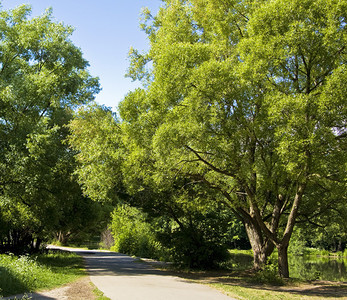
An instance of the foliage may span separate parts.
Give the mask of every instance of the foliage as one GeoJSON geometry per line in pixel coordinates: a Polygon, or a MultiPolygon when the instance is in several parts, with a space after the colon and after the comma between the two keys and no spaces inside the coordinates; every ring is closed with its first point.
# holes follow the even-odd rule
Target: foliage
{"type": "Polygon", "coordinates": [[[135,255],[140,257],[159,258],[163,257],[163,249],[157,240],[153,229],[145,219],[145,215],[135,208],[123,205],[115,208],[112,214],[111,230],[114,238],[115,244],[111,249],[118,252],[135,255]]]}
{"type": "MultiPolygon", "coordinates": [[[[194,247],[203,241],[208,258],[211,243],[224,247],[224,224],[239,229],[235,216],[244,224],[254,255],[254,269],[262,269],[275,247],[278,251],[279,275],[289,277],[287,251],[296,220],[306,224],[315,222],[317,217],[328,220],[334,203],[343,208],[345,200],[346,150],[346,92],[346,1],[282,0],[269,1],[167,0],[155,18],[145,11],[143,27],[149,38],[150,50],[143,54],[132,48],[128,77],[142,80],[143,88],[129,93],[119,105],[120,120],[104,109],[91,107],[79,112],[72,124],[73,135],[71,142],[75,150],[81,151],[79,158],[81,166],[78,172],[86,193],[97,200],[117,198],[142,209],[161,224],[166,241],[183,260],[191,255],[187,241],[194,241],[196,231],[197,242],[194,247]],[[219,224],[223,230],[214,232],[212,224],[219,224]],[[92,141],[87,143],[90,129],[92,141]]],[[[342,219],[335,218],[339,228],[342,219]]]]}
{"type": "Polygon", "coordinates": [[[230,259],[224,265],[226,269],[229,269],[233,271],[240,271],[249,270],[252,268],[253,258],[253,254],[251,250],[240,250],[232,249],[234,250],[229,250],[230,254],[230,259]]]}
{"type": "Polygon", "coordinates": [[[76,172],[85,194],[94,200],[101,202],[117,200],[124,191],[122,184],[122,179],[121,164],[124,159],[120,137],[120,131],[118,121],[115,115],[107,108],[93,104],[86,107],[80,108],[75,115],[69,126],[71,132],[68,139],[70,144],[78,153],[76,157],[78,162],[76,172]]]}
{"type": "MultiPolygon", "coordinates": [[[[198,198],[191,198],[185,195],[186,199],[181,199],[175,205],[176,213],[174,217],[169,214],[165,217],[163,212],[162,218],[158,218],[158,222],[155,227],[159,240],[163,245],[169,249],[172,256],[173,262],[184,267],[205,269],[216,268],[222,262],[228,260],[229,256],[228,247],[229,249],[234,233],[231,229],[231,218],[228,211],[224,209],[222,205],[215,206],[204,203],[198,198]]],[[[208,202],[209,197],[204,201],[208,202]]]]}
{"type": "Polygon", "coordinates": [[[275,246],[278,250],[280,276],[288,277],[287,250],[297,217],[310,222],[317,206],[330,210],[328,203],[345,201],[345,170],[346,79],[346,1],[281,0],[269,1],[241,1],[197,0],[185,1],[165,1],[165,5],[152,20],[149,14],[143,27],[148,35],[151,47],[143,57],[136,51],[128,73],[133,79],[145,78],[144,89],[131,92],[119,106],[125,143],[128,153],[125,169],[134,171],[125,180],[133,189],[144,190],[147,186],[165,192],[182,177],[185,184],[202,185],[216,192],[215,202],[222,199],[244,223],[253,249],[255,268],[261,268],[275,246]],[[144,63],[151,61],[152,69],[144,71],[144,63]]]}
{"type": "Polygon", "coordinates": [[[295,228],[293,234],[290,245],[289,244],[288,252],[289,254],[302,256],[303,255],[307,252],[305,252],[306,246],[306,241],[305,236],[299,228],[295,228]]]}
{"type": "Polygon", "coordinates": [[[275,256],[272,254],[269,258],[266,265],[263,269],[258,271],[251,279],[251,281],[260,284],[283,285],[286,283],[285,282],[279,275],[277,270],[278,270],[277,260],[275,256]]]}
{"type": "Polygon", "coordinates": [[[73,220],[69,215],[77,205],[85,200],[72,173],[75,165],[74,154],[63,142],[69,132],[65,126],[72,117],[72,112],[77,106],[90,102],[99,89],[98,79],[90,76],[87,70],[88,64],[83,58],[80,49],[74,45],[69,38],[73,31],[71,27],[52,21],[52,11],[48,10],[41,16],[29,19],[31,11],[30,6],[22,5],[12,10],[0,12],[1,44],[0,67],[0,138],[1,142],[0,153],[0,217],[3,224],[0,237],[0,247],[9,248],[29,247],[35,239],[39,245],[41,239],[45,239],[56,230],[70,230],[80,219],[73,220]],[[19,238],[21,245],[18,244],[14,236],[19,238]],[[64,218],[66,223],[59,224],[64,218]]]}
{"type": "MultiPolygon", "coordinates": [[[[128,155],[138,155],[131,151],[132,145],[130,135],[123,131],[124,127],[106,107],[90,106],[79,110],[70,125],[71,131],[69,141],[74,149],[79,151],[77,158],[79,163],[77,171],[81,183],[84,187],[85,194],[99,201],[121,200],[132,206],[140,208],[147,213],[152,227],[164,248],[169,248],[175,261],[181,264],[195,266],[203,262],[205,266],[211,267],[218,261],[228,256],[226,250],[232,239],[234,245],[245,243],[241,224],[237,220],[230,221],[229,212],[222,208],[222,204],[216,205],[210,202],[209,197],[214,197],[213,193],[200,189],[200,195],[192,193],[194,187],[179,188],[180,184],[185,184],[184,178],[180,178],[160,189],[148,182],[143,182],[135,173],[145,171],[143,163],[149,166],[151,162],[143,160],[138,157],[134,160],[128,155]]],[[[129,243],[138,243],[137,233],[126,226],[115,245],[116,250],[134,254],[139,252],[138,247],[129,243]]],[[[154,251],[153,255],[159,256],[154,251]]]]}
{"type": "Polygon", "coordinates": [[[70,253],[49,253],[36,256],[28,256],[0,255],[0,295],[5,296],[42,289],[52,288],[66,283],[72,281],[82,275],[84,275],[82,258],[70,253]]]}

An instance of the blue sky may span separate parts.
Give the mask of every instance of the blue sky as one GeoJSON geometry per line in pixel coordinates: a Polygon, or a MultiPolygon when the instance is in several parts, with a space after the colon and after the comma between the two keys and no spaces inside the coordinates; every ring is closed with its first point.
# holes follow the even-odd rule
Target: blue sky
{"type": "Polygon", "coordinates": [[[139,84],[124,76],[129,63],[127,56],[129,50],[131,46],[140,50],[144,50],[148,49],[148,45],[146,35],[139,27],[139,20],[142,7],[147,7],[151,10],[152,14],[156,14],[162,2],[158,0],[43,0],[0,0],[3,9],[8,9],[13,8],[21,4],[31,4],[33,12],[32,16],[40,15],[49,7],[53,7],[53,15],[55,20],[63,22],[74,27],[75,31],[71,38],[75,45],[81,48],[85,58],[89,61],[90,65],[89,69],[91,74],[100,78],[102,90],[96,97],[96,101],[101,104],[111,107],[115,110],[117,105],[122,99],[128,91],[135,89],[139,84]]]}

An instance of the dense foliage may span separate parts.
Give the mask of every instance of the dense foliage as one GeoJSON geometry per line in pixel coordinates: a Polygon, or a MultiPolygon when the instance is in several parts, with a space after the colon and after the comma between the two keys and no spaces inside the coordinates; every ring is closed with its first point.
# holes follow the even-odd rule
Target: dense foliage
{"type": "Polygon", "coordinates": [[[137,209],[126,205],[116,207],[112,214],[111,231],[114,237],[115,242],[112,248],[113,251],[144,257],[155,258],[159,259],[165,257],[165,250],[161,248],[161,244],[157,241],[153,227],[147,222],[144,214],[137,209]]]}
{"type": "MultiPolygon", "coordinates": [[[[254,269],[262,268],[273,250],[277,247],[279,272],[282,277],[289,277],[287,251],[295,222],[321,225],[331,216],[342,215],[345,201],[346,151],[346,23],[347,1],[281,0],[269,1],[259,0],[229,1],[213,0],[166,0],[156,17],[145,11],[143,27],[149,38],[150,50],[144,54],[132,49],[128,76],[143,81],[144,88],[130,92],[119,105],[120,120],[114,120],[114,125],[98,122],[97,128],[96,149],[100,149],[100,137],[107,136],[107,157],[99,154],[103,152],[82,147],[87,133],[79,130],[84,121],[80,116],[74,121],[72,142],[75,148],[82,151],[79,158],[81,179],[89,195],[95,195],[101,187],[103,191],[114,193],[117,185],[125,188],[126,194],[125,201],[150,212],[168,218],[183,230],[168,235],[177,248],[184,249],[186,245],[179,244],[183,240],[193,240],[204,225],[204,219],[209,223],[201,232],[210,233],[222,223],[225,216],[230,217],[229,227],[235,215],[244,223],[254,255],[254,269]],[[89,174],[97,174],[104,182],[89,182],[89,174]],[[219,220],[214,223],[209,210],[219,220]],[[117,126],[113,135],[110,126],[117,126]],[[227,208],[227,215],[221,212],[227,208]]],[[[224,232],[217,241],[209,236],[208,241],[215,245],[223,239],[224,232]]],[[[201,249],[193,244],[186,251],[201,249]]]]}
{"type": "Polygon", "coordinates": [[[95,216],[95,204],[84,197],[73,173],[76,164],[74,154],[63,141],[69,132],[66,125],[72,117],[73,110],[80,105],[90,102],[99,89],[98,79],[90,76],[87,70],[88,64],[83,58],[80,49],[74,45],[69,38],[73,31],[71,27],[52,21],[52,13],[49,9],[41,16],[29,19],[31,11],[30,6],[22,5],[12,10],[0,12],[0,169],[0,250],[20,251],[28,247],[38,247],[42,239],[46,239],[56,231],[69,232],[79,226],[86,225],[91,214],[87,217],[88,210],[95,216]]]}
{"type": "Polygon", "coordinates": [[[141,55],[135,51],[129,73],[134,79],[145,80],[145,88],[131,92],[120,105],[120,115],[123,121],[124,132],[128,135],[129,154],[127,163],[145,183],[164,189],[179,176],[189,179],[191,183],[203,185],[216,193],[215,201],[224,201],[245,224],[254,254],[254,268],[261,268],[275,246],[278,251],[280,276],[288,277],[287,250],[296,219],[308,221],[332,208],[332,203],[345,203],[346,147],[346,21],[347,1],[280,0],[272,1],[196,1],[164,1],[165,5],[152,20],[149,13],[144,28],[149,36],[151,47],[147,54],[141,55]],[[143,68],[150,61],[153,68],[143,68]]]}

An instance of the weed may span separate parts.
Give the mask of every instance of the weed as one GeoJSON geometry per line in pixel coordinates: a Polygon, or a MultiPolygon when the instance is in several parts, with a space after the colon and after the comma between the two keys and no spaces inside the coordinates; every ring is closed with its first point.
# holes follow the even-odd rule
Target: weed
{"type": "Polygon", "coordinates": [[[49,253],[36,256],[30,256],[0,255],[0,285],[1,295],[4,296],[27,292],[45,288],[50,288],[64,284],[77,278],[80,276],[84,275],[83,264],[83,260],[77,255],[69,253],[49,253]]]}

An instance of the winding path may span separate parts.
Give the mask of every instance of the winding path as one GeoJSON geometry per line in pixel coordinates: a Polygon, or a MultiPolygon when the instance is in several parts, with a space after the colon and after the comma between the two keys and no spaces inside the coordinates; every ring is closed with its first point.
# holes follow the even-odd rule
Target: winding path
{"type": "Polygon", "coordinates": [[[86,262],[86,266],[91,280],[96,287],[104,293],[104,295],[113,300],[196,300],[231,300],[231,298],[220,292],[205,285],[191,282],[169,274],[168,272],[156,269],[149,264],[135,259],[126,255],[112,252],[95,250],[83,250],[71,248],[55,247],[65,250],[71,251],[83,256],[86,262]]]}

